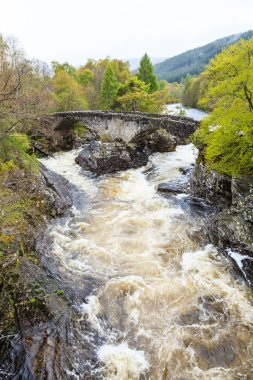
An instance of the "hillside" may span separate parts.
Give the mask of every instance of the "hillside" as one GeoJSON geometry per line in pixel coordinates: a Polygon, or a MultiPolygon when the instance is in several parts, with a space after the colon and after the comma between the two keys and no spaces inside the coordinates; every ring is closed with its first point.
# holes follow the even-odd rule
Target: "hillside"
{"type": "Polygon", "coordinates": [[[165,79],[169,82],[180,82],[187,74],[196,75],[203,71],[204,67],[208,62],[211,59],[225,47],[233,43],[242,38],[244,39],[248,39],[253,36],[253,30],[244,33],[228,36],[214,41],[208,44],[201,47],[189,50],[183,53],[168,59],[162,62],[155,65],[155,72],[159,80],[165,79]]]}

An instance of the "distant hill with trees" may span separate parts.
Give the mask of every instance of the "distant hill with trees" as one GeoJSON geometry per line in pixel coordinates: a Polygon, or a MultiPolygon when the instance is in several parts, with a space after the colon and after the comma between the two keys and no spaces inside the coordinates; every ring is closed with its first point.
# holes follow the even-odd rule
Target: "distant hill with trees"
{"type": "Polygon", "coordinates": [[[215,57],[223,48],[229,46],[237,41],[241,38],[247,40],[253,36],[253,29],[244,33],[237,34],[225,37],[214,41],[208,44],[201,47],[189,50],[183,53],[168,59],[162,62],[155,65],[155,73],[159,80],[165,80],[172,83],[175,82],[179,82],[188,75],[196,75],[200,74],[208,63],[210,59],[215,57]]]}

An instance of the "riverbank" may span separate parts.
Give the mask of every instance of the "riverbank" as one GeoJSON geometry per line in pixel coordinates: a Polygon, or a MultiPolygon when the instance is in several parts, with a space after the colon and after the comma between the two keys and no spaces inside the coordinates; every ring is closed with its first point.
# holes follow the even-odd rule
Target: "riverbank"
{"type": "MultiPolygon", "coordinates": [[[[32,357],[36,352],[36,348],[28,347],[28,342],[35,337],[44,339],[45,333],[49,326],[53,327],[59,319],[59,309],[66,312],[68,303],[60,284],[59,280],[46,271],[42,264],[36,248],[36,241],[41,233],[52,218],[62,216],[67,213],[72,203],[67,182],[61,177],[43,168],[40,174],[36,171],[28,173],[20,169],[7,174],[5,185],[9,195],[3,199],[5,203],[2,209],[3,215],[8,210],[7,217],[1,221],[1,230],[5,235],[1,234],[0,275],[0,298],[1,302],[0,317],[0,378],[4,380],[20,378],[30,380],[37,379],[35,366],[31,364],[32,357]],[[16,207],[12,210],[9,205],[10,201],[16,207]]],[[[37,352],[38,363],[42,352],[37,352]]]]}
{"type": "Polygon", "coordinates": [[[203,163],[199,162],[195,167],[191,176],[191,190],[194,195],[202,198],[208,203],[215,206],[219,211],[208,220],[208,224],[207,233],[211,242],[215,245],[221,248],[223,252],[232,258],[241,274],[252,287],[253,283],[253,272],[252,268],[253,252],[253,194],[253,178],[248,176],[234,177],[220,174],[215,171],[207,169],[203,163]]]}

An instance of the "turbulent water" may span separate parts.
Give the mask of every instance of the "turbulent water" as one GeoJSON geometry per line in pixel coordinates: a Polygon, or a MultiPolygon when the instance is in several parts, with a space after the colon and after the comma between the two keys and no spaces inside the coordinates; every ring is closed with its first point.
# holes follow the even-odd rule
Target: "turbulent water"
{"type": "MultiPolygon", "coordinates": [[[[90,369],[91,379],[130,380],[253,379],[252,357],[253,353],[253,317],[252,296],[246,285],[231,275],[230,261],[219,254],[213,245],[202,246],[196,237],[201,221],[182,206],[183,195],[164,198],[155,191],[159,183],[180,178],[179,168],[185,168],[194,163],[196,154],[192,145],[177,146],[177,152],[153,155],[147,167],[95,178],[74,163],[76,151],[58,154],[53,158],[42,160],[46,166],[63,176],[82,193],[73,209],[73,216],[56,222],[50,229],[53,246],[48,254],[59,274],[78,287],[88,279],[93,285],[85,302],[79,304],[79,330],[74,334],[81,334],[81,321],[86,321],[93,333],[84,337],[86,347],[95,345],[95,360],[83,355],[82,360],[90,369]]],[[[66,379],[87,379],[78,360],[66,369],[66,379]]],[[[78,345],[74,350],[79,351],[78,345]]]]}

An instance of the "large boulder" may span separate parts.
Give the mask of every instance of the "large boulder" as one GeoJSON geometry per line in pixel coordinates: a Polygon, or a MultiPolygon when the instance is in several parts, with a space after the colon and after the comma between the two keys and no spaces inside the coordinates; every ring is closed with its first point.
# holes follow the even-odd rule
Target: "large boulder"
{"type": "Polygon", "coordinates": [[[184,178],[182,179],[176,180],[165,183],[160,183],[157,188],[157,191],[163,193],[167,193],[178,194],[187,193],[188,191],[188,182],[187,180],[183,180],[184,178]]]}
{"type": "Polygon", "coordinates": [[[169,133],[164,129],[160,128],[152,133],[148,136],[147,145],[151,152],[162,152],[160,153],[167,152],[171,152],[176,150],[177,142],[176,138],[169,133]]]}
{"type": "Polygon", "coordinates": [[[77,157],[76,161],[83,169],[90,170],[98,174],[105,174],[127,169],[140,167],[146,165],[148,161],[148,155],[147,151],[144,147],[140,147],[133,145],[127,145],[121,142],[112,142],[102,143],[98,141],[94,141],[85,147],[77,157]]]}
{"type": "Polygon", "coordinates": [[[41,165],[40,189],[42,194],[45,199],[45,202],[47,206],[47,211],[49,215],[54,217],[57,216],[61,216],[65,214],[69,210],[73,203],[72,200],[72,187],[68,181],[64,178],[58,174],[52,171],[47,168],[42,164],[41,165]]]}
{"type": "Polygon", "coordinates": [[[191,190],[194,195],[198,197],[204,198],[208,203],[214,204],[218,207],[222,209],[222,208],[231,206],[232,201],[231,182],[231,176],[219,173],[213,170],[208,170],[203,163],[198,163],[191,174],[190,180],[190,184],[191,190]]]}

